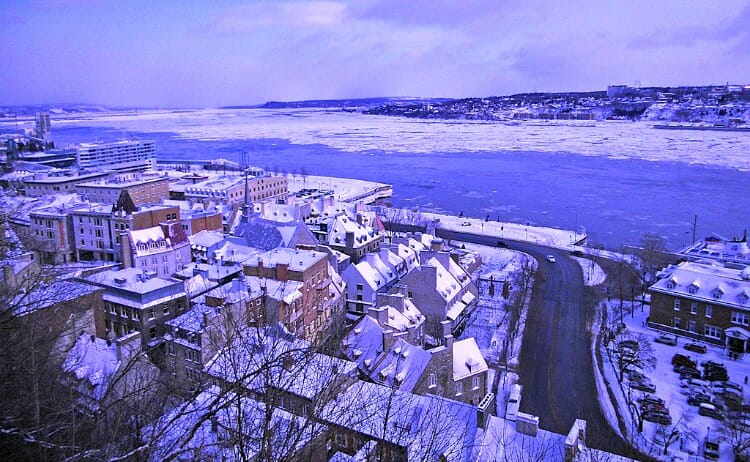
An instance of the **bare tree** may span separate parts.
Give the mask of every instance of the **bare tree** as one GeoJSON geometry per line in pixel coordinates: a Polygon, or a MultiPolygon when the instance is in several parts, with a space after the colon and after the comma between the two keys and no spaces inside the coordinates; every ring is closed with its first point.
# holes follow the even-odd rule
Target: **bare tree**
{"type": "Polygon", "coordinates": [[[741,415],[730,413],[724,421],[719,430],[721,440],[730,445],[736,460],[743,460],[742,457],[746,457],[750,451],[750,425],[746,419],[741,415]]]}

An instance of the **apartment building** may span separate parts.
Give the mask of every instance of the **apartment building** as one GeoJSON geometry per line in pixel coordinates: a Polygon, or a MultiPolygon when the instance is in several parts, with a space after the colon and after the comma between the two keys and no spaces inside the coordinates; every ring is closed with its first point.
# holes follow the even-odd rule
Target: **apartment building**
{"type": "Polygon", "coordinates": [[[191,263],[191,252],[189,239],[180,223],[172,222],[144,229],[126,231],[122,234],[121,243],[121,257],[123,268],[137,268],[143,271],[152,272],[163,278],[167,278],[183,269],[187,264],[191,263]]]}
{"type": "Polygon", "coordinates": [[[277,313],[271,313],[267,322],[281,321],[290,332],[301,338],[311,340],[324,334],[330,327],[332,312],[338,301],[331,299],[330,286],[332,282],[332,269],[329,264],[327,254],[318,251],[282,248],[277,248],[247,259],[242,265],[245,276],[284,282],[288,281],[300,283],[299,291],[302,297],[293,304],[280,305],[277,313]]]}
{"type": "Polygon", "coordinates": [[[658,280],[648,289],[651,296],[651,306],[649,316],[649,326],[695,339],[725,346],[728,353],[739,357],[750,349],[750,267],[738,268],[724,266],[718,263],[684,262],[677,265],[671,265],[657,274],[658,280]]]}
{"type": "Polygon", "coordinates": [[[22,181],[25,195],[31,197],[37,197],[54,194],[70,194],[76,192],[76,185],[80,183],[88,182],[106,179],[110,176],[110,172],[102,172],[100,173],[94,173],[79,175],[53,175],[46,173],[38,173],[22,181]]]}
{"type": "Polygon", "coordinates": [[[169,176],[157,174],[122,173],[103,179],[83,182],[76,184],[76,191],[83,197],[90,201],[105,204],[117,204],[123,191],[127,191],[133,203],[137,206],[148,204],[159,204],[169,198],[169,176]]]}
{"type": "Polygon", "coordinates": [[[109,170],[126,171],[147,170],[154,169],[156,162],[156,150],[154,141],[137,141],[125,140],[116,142],[102,143],[83,143],[78,146],[76,152],[76,166],[82,170],[109,170]]]}
{"type": "Polygon", "coordinates": [[[159,344],[166,329],[164,323],[185,312],[188,306],[184,282],[176,279],[159,278],[154,272],[142,270],[138,268],[128,268],[119,271],[110,270],[90,276],[86,280],[91,284],[103,288],[105,328],[111,337],[118,338],[137,331],[141,333],[141,338],[144,349],[152,348],[159,344]]]}

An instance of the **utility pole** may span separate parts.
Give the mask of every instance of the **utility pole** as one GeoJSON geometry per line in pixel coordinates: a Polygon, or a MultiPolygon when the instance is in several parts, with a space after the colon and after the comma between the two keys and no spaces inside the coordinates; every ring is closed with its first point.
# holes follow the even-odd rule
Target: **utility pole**
{"type": "Polygon", "coordinates": [[[691,245],[696,242],[696,237],[697,217],[697,213],[696,215],[695,213],[694,218],[692,225],[692,238],[691,245]]]}

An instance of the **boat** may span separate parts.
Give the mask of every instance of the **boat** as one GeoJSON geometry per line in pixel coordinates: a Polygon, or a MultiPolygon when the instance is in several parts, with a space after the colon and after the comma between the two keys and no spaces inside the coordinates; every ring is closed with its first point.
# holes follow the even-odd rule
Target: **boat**
{"type": "Polygon", "coordinates": [[[652,127],[656,129],[681,130],[699,130],[703,131],[707,130],[712,131],[747,132],[750,132],[750,126],[739,126],[717,125],[686,125],[664,124],[657,124],[652,127]]]}

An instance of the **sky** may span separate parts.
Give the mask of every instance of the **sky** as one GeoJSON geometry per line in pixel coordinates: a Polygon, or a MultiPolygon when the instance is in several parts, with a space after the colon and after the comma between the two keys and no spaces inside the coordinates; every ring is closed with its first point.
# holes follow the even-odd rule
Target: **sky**
{"type": "Polygon", "coordinates": [[[211,1],[4,0],[0,5],[0,58],[0,105],[74,103],[145,107],[211,107],[279,101],[387,96],[476,97],[532,92],[585,91],[605,90],[608,84],[660,86],[750,83],[750,2],[746,0],[691,1],[687,0],[454,0],[339,0],[211,1]]]}

